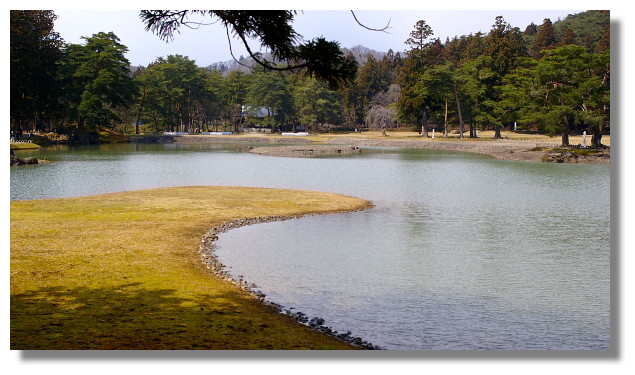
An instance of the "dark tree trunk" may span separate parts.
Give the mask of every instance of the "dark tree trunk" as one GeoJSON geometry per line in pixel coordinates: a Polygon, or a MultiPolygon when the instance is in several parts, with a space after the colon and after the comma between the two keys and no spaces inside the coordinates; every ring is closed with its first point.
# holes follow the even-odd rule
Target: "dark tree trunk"
{"type": "Polygon", "coordinates": [[[564,121],[561,139],[562,139],[562,145],[563,147],[567,147],[570,145],[569,140],[569,130],[570,128],[569,123],[571,119],[571,116],[565,116],[564,121]]]}
{"type": "Polygon", "coordinates": [[[136,122],[135,123],[135,134],[140,134],[139,125],[140,119],[141,121],[141,116],[143,111],[144,103],[146,95],[146,89],[144,85],[143,89],[142,94],[140,101],[139,110],[136,122]]]}
{"type": "Polygon", "coordinates": [[[445,105],[444,124],[444,138],[446,138],[449,136],[448,121],[448,99],[446,96],[445,101],[445,105]]]}
{"type": "Polygon", "coordinates": [[[501,131],[501,127],[500,125],[496,125],[495,128],[495,132],[494,139],[502,139],[501,131]]]}
{"type": "Polygon", "coordinates": [[[594,125],[592,129],[592,136],[591,143],[592,147],[600,147],[602,146],[601,142],[604,123],[602,120],[598,125],[594,125]]]}
{"type": "Polygon", "coordinates": [[[563,130],[561,138],[562,140],[562,146],[565,147],[569,146],[569,136],[568,127],[565,127],[563,130]]]}
{"type": "Polygon", "coordinates": [[[461,111],[460,102],[458,96],[458,94],[455,90],[455,95],[457,110],[459,121],[459,132],[461,140],[463,137],[464,139],[464,134],[463,136],[464,130],[464,125],[461,111]]]}
{"type": "Polygon", "coordinates": [[[422,113],[422,129],[421,133],[422,137],[428,137],[428,130],[427,132],[428,123],[426,111],[424,110],[422,113]]]}
{"type": "Polygon", "coordinates": [[[477,138],[476,124],[470,124],[470,138],[477,138]]]}

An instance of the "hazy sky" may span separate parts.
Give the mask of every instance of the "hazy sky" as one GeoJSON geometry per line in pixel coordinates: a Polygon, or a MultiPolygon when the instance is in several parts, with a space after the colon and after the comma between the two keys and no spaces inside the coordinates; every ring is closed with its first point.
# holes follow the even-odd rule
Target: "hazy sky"
{"type": "MultiPolygon", "coordinates": [[[[404,51],[407,47],[404,43],[417,20],[425,20],[434,32],[434,37],[439,37],[443,41],[448,37],[466,35],[480,31],[485,33],[489,32],[497,16],[502,15],[507,23],[522,30],[532,22],[539,26],[546,17],[553,22],[584,10],[360,10],[354,12],[361,23],[372,28],[380,28],[390,25],[386,32],[369,31],[357,24],[349,10],[309,10],[299,12],[295,18],[294,29],[307,40],[321,36],[329,40],[338,41],[342,47],[351,47],[361,45],[379,51],[404,51]]],[[[154,61],[159,57],[174,54],[181,54],[195,60],[199,66],[206,66],[215,62],[231,60],[226,32],[220,24],[205,25],[195,30],[185,28],[169,43],[164,42],[151,32],[145,30],[137,10],[75,10],[67,6],[59,9],[52,8],[59,18],[55,23],[55,29],[67,43],[84,43],[81,36],[90,36],[99,32],[114,32],[129,50],[127,57],[133,65],[146,65],[154,61]]],[[[236,57],[247,54],[240,42],[233,40],[232,47],[236,57]]],[[[259,51],[259,46],[255,44],[251,48],[259,51]]]]}

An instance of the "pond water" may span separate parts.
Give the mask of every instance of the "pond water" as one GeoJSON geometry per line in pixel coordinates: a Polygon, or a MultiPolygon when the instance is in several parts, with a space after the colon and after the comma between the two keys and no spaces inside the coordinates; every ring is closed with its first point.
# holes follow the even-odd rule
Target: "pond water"
{"type": "Polygon", "coordinates": [[[280,158],[236,152],[245,145],[220,144],[168,145],[125,144],[53,149],[29,153],[53,161],[42,165],[11,168],[11,200],[77,196],[164,186],[209,185],[272,187],[315,190],[345,194],[371,200],[376,207],[362,212],[312,217],[235,229],[219,237],[217,254],[233,275],[243,275],[273,302],[326,320],[325,325],[341,332],[346,331],[387,349],[610,349],[610,166],[511,162],[473,154],[429,150],[367,149],[358,155],[306,159],[280,158]]]}

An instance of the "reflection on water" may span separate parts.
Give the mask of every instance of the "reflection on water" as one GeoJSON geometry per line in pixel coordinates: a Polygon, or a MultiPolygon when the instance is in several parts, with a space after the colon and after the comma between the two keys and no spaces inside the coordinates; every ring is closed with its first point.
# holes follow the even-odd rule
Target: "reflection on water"
{"type": "Polygon", "coordinates": [[[82,195],[165,186],[194,185],[236,185],[320,190],[356,196],[374,201],[376,208],[358,213],[312,217],[235,229],[220,236],[218,253],[223,263],[231,266],[230,271],[256,283],[271,301],[326,319],[326,325],[340,331],[349,330],[373,343],[391,349],[608,349],[610,314],[609,285],[610,174],[608,166],[504,162],[476,155],[438,151],[385,149],[339,158],[301,159],[275,158],[235,152],[245,145],[171,145],[117,145],[44,151],[35,154],[53,161],[49,164],[11,169],[11,199],[27,199],[82,195]]]}

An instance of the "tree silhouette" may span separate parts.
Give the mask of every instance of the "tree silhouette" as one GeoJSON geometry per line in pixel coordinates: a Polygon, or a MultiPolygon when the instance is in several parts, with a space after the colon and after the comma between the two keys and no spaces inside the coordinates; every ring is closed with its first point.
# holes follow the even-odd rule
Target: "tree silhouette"
{"type": "Polygon", "coordinates": [[[341,87],[350,83],[355,76],[358,64],[352,56],[344,56],[337,42],[327,41],[323,38],[316,38],[307,42],[302,42],[300,36],[291,25],[296,12],[287,10],[264,10],[258,11],[236,10],[142,10],[140,16],[146,26],[146,30],[150,30],[166,41],[172,40],[180,27],[199,27],[202,22],[193,22],[188,20],[189,15],[207,16],[220,21],[227,31],[228,41],[231,32],[240,39],[250,55],[256,63],[270,70],[289,71],[302,71],[310,76],[326,82],[333,88],[341,87]],[[273,57],[273,61],[266,60],[262,54],[253,51],[248,42],[251,38],[258,40],[263,48],[267,49],[273,57]]]}

